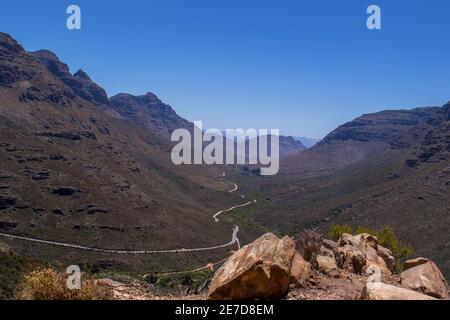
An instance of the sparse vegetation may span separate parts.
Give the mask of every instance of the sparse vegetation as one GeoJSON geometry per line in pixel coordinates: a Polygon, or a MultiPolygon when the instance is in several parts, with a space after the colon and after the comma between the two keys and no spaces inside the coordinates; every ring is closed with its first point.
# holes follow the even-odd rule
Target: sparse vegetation
{"type": "Polygon", "coordinates": [[[185,295],[192,293],[200,293],[204,288],[205,290],[207,282],[214,276],[214,271],[210,270],[204,270],[190,273],[183,273],[163,276],[158,279],[155,284],[158,288],[164,291],[178,294],[185,295]]]}
{"type": "Polygon", "coordinates": [[[346,233],[348,234],[352,234],[353,232],[352,226],[346,225],[333,224],[330,228],[328,234],[331,239],[335,241],[336,241],[340,238],[342,234],[346,233]]]}
{"type": "Polygon", "coordinates": [[[22,283],[19,285],[19,289],[16,294],[16,298],[22,300],[105,300],[113,298],[111,290],[105,287],[96,284],[93,278],[91,278],[84,274],[82,276],[82,285],[80,290],[69,290],[66,285],[67,277],[65,273],[56,271],[54,268],[49,267],[33,271],[24,276],[22,283]]]}
{"type": "Polygon", "coordinates": [[[376,237],[380,245],[391,250],[393,255],[396,260],[396,267],[395,265],[396,272],[401,273],[403,266],[403,260],[412,254],[413,250],[411,246],[403,244],[398,238],[393,230],[388,226],[384,226],[382,230],[378,231],[365,227],[357,227],[357,234],[363,233],[367,233],[372,235],[376,237]]]}
{"type": "Polygon", "coordinates": [[[28,264],[24,258],[18,256],[14,253],[10,251],[8,247],[2,243],[0,243],[0,300],[9,299],[13,298],[14,294],[14,290],[16,286],[20,283],[22,277],[28,267],[28,264]]]}
{"type": "Polygon", "coordinates": [[[323,243],[323,236],[316,231],[312,230],[304,230],[299,233],[295,238],[296,248],[306,261],[310,262],[314,266],[316,263],[316,258],[319,253],[323,243]]]}
{"type": "MultiPolygon", "coordinates": [[[[393,256],[395,257],[396,261],[395,271],[399,274],[402,270],[402,266],[403,262],[407,257],[411,255],[413,251],[412,247],[401,242],[391,227],[385,225],[382,230],[378,231],[364,226],[359,226],[356,230],[356,234],[367,233],[377,238],[378,244],[392,251],[393,256]]],[[[338,240],[340,236],[344,233],[353,234],[353,228],[348,225],[341,225],[335,224],[330,227],[329,231],[329,235],[334,241],[338,240]]]]}
{"type": "Polygon", "coordinates": [[[247,198],[252,199],[257,201],[255,204],[248,207],[238,208],[224,214],[222,218],[224,222],[232,224],[237,225],[242,229],[247,231],[256,236],[261,235],[269,231],[265,227],[254,222],[251,217],[255,214],[256,210],[260,208],[269,209],[272,205],[271,200],[266,197],[261,192],[253,191],[249,193],[247,198]]]}

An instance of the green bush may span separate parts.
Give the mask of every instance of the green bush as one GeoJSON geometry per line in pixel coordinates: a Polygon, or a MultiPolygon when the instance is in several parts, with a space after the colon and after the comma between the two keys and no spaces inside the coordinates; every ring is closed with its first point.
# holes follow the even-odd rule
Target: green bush
{"type": "Polygon", "coordinates": [[[352,234],[353,232],[352,226],[346,225],[333,224],[330,228],[328,234],[331,239],[335,241],[336,241],[340,238],[342,234],[346,233],[348,234],[352,234]]]}
{"type": "MultiPolygon", "coordinates": [[[[392,251],[393,256],[396,260],[395,271],[399,274],[402,270],[403,266],[403,262],[407,257],[411,255],[413,251],[412,247],[401,242],[396,235],[392,228],[388,226],[384,226],[382,230],[378,231],[364,226],[359,226],[356,230],[356,234],[360,234],[365,233],[369,234],[377,238],[378,244],[392,251]]],[[[353,234],[353,230],[351,226],[335,224],[330,227],[329,232],[329,237],[335,241],[337,241],[343,233],[353,234]]]]}
{"type": "Polygon", "coordinates": [[[13,298],[15,289],[20,282],[23,275],[27,271],[29,267],[29,262],[22,258],[18,256],[10,250],[6,245],[0,242],[0,300],[11,299],[13,298]]]}

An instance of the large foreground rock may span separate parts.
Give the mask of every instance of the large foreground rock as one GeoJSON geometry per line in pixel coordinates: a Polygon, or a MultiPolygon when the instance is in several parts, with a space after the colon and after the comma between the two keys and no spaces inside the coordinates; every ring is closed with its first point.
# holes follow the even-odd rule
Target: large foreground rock
{"type": "Polygon", "coordinates": [[[281,240],[274,235],[269,233],[263,236],[235,253],[216,273],[209,288],[208,299],[213,300],[238,300],[259,299],[280,298],[284,297],[288,290],[290,281],[290,273],[295,251],[295,243],[291,238],[285,237],[281,240]]]}
{"type": "Polygon", "coordinates": [[[371,282],[367,283],[363,290],[361,298],[364,300],[437,300],[434,298],[411,290],[400,288],[382,283],[375,283],[371,282]]]}
{"type": "Polygon", "coordinates": [[[434,262],[424,258],[417,258],[419,259],[410,260],[405,263],[407,270],[401,274],[401,282],[403,286],[437,298],[445,299],[449,299],[448,287],[444,277],[434,262]]]}

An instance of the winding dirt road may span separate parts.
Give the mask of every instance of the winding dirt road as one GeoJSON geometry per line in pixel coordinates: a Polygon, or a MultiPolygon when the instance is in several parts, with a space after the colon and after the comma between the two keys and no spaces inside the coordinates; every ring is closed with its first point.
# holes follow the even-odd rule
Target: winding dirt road
{"type": "MultiPolygon", "coordinates": [[[[0,236],[11,239],[43,244],[62,247],[70,248],[87,251],[118,254],[147,254],[180,253],[192,252],[209,251],[225,248],[233,245],[237,243],[240,248],[240,244],[237,235],[240,227],[236,226],[233,229],[232,238],[230,242],[222,245],[212,246],[211,247],[195,248],[185,249],[187,248],[176,249],[154,250],[124,250],[104,249],[79,245],[77,244],[58,242],[33,238],[0,233],[0,236]]],[[[219,221],[217,217],[221,214],[232,211],[237,208],[248,206],[257,201],[255,200],[242,205],[238,205],[225,210],[222,210],[216,213],[213,217],[217,223],[219,221]]],[[[231,193],[238,190],[238,186],[233,183],[235,188],[227,192],[231,193]]]]}

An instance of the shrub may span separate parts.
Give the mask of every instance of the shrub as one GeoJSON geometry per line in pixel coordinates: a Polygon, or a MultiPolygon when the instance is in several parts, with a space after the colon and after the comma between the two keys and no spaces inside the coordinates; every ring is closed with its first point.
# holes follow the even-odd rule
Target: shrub
{"type": "Polygon", "coordinates": [[[206,285],[214,275],[214,271],[207,269],[209,270],[202,270],[189,273],[177,273],[165,275],[162,275],[159,279],[155,284],[157,288],[162,290],[167,294],[177,294],[200,293],[204,288],[205,290],[206,285]]]}
{"type": "Polygon", "coordinates": [[[23,258],[18,256],[14,252],[10,251],[8,247],[0,242],[0,300],[10,299],[14,297],[14,291],[17,286],[20,282],[23,276],[30,268],[31,263],[23,258]]]}
{"type": "Polygon", "coordinates": [[[357,234],[367,233],[377,238],[378,244],[392,251],[392,253],[396,261],[395,271],[399,273],[402,271],[403,265],[403,260],[412,254],[413,250],[411,246],[403,244],[398,238],[393,230],[388,226],[384,226],[382,230],[378,231],[365,227],[357,227],[357,234]]]}
{"type": "Polygon", "coordinates": [[[336,241],[340,238],[342,234],[346,233],[348,234],[352,234],[353,232],[352,226],[346,225],[333,224],[330,228],[328,233],[330,238],[335,241],[336,241]]]}
{"type": "Polygon", "coordinates": [[[82,276],[82,285],[80,290],[69,290],[66,284],[68,275],[62,272],[58,272],[52,268],[45,268],[33,271],[24,276],[23,280],[16,295],[16,298],[22,300],[103,300],[112,299],[113,295],[111,290],[103,286],[97,285],[93,279],[84,274],[82,276]]]}
{"type": "Polygon", "coordinates": [[[305,260],[309,262],[314,266],[316,265],[316,258],[319,253],[321,248],[323,244],[323,236],[319,233],[315,231],[311,230],[304,230],[298,234],[295,238],[295,242],[297,251],[302,255],[305,260]]]}

